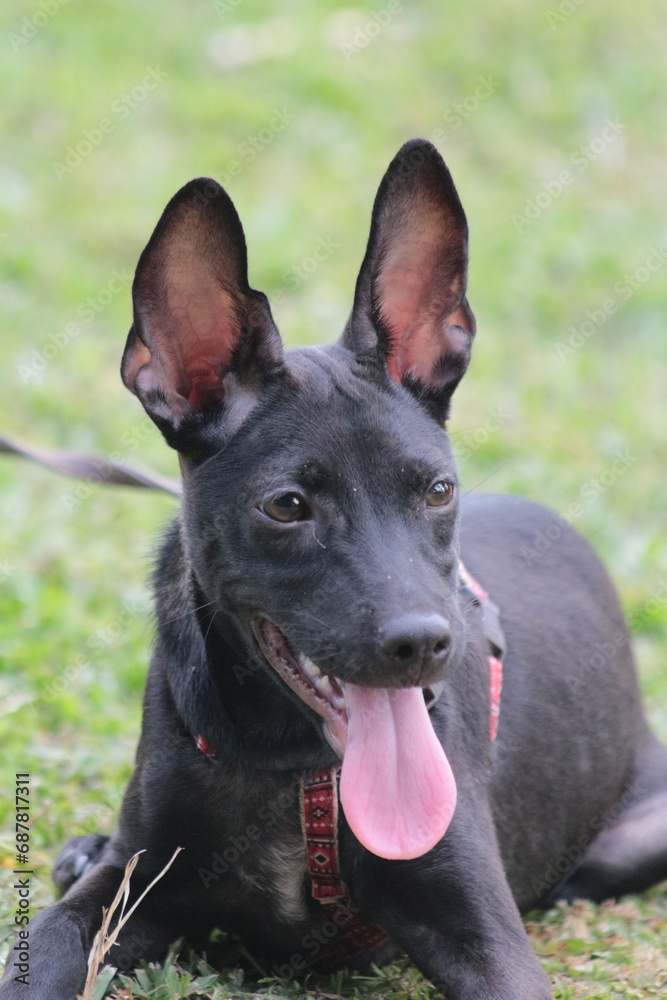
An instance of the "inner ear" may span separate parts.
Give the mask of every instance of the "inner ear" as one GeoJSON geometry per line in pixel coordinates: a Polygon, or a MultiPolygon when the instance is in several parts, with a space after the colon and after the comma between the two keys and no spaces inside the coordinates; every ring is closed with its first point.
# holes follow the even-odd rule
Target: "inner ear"
{"type": "Polygon", "coordinates": [[[134,392],[170,442],[177,448],[184,429],[201,428],[216,417],[240,394],[258,393],[263,381],[282,364],[282,347],[265,295],[248,287],[246,243],[239,218],[229,196],[216,182],[203,178],[190,182],[170,201],[138,263],[133,289],[134,319],[122,362],[123,383],[134,392]]]}
{"type": "Polygon", "coordinates": [[[467,279],[468,233],[465,214],[448,169],[436,149],[423,139],[407,143],[392,161],[382,181],[374,204],[369,242],[356,287],[354,308],[343,337],[344,344],[356,352],[373,352],[382,360],[390,377],[419,395],[442,417],[446,416],[451,394],[466,369],[475,328],[473,316],[465,297],[467,279]]]}

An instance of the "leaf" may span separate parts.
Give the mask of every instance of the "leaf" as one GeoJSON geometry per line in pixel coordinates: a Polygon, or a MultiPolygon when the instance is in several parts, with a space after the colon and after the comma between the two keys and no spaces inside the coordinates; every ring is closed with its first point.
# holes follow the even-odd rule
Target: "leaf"
{"type": "Polygon", "coordinates": [[[115,967],[105,965],[98,974],[96,979],[92,995],[92,1000],[103,1000],[109,986],[117,972],[115,967]]]}

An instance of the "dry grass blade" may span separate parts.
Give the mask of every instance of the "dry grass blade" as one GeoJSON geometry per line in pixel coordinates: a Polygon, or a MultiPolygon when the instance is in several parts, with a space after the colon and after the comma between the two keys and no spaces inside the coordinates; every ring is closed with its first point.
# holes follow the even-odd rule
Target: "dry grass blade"
{"type": "Polygon", "coordinates": [[[106,954],[116,942],[118,935],[139,905],[157,882],[165,875],[182,849],[178,847],[169,861],[162,870],[145,889],[125,914],[125,910],[129,897],[131,877],[143,851],[139,851],[128,860],[120,886],[109,908],[103,910],[102,924],[95,937],[88,960],[88,974],[81,1000],[93,1000],[93,992],[99,968],[106,954]],[[117,924],[113,931],[109,931],[112,920],[120,904],[121,909],[117,924]]]}

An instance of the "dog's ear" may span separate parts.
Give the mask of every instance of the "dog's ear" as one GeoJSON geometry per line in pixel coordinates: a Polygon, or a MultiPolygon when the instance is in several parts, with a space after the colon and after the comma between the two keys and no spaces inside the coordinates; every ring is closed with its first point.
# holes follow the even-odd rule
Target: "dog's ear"
{"type": "Polygon", "coordinates": [[[353,309],[341,342],[360,356],[377,359],[384,364],[391,378],[413,392],[440,422],[448,416],[450,398],[467,367],[476,324],[466,299],[468,229],[465,215],[447,166],[431,142],[417,139],[405,144],[392,161],[380,185],[374,205],[368,245],[357,282],[353,309]]]}
{"type": "Polygon", "coordinates": [[[219,448],[225,436],[236,429],[254,405],[264,384],[276,377],[282,366],[282,346],[266,297],[248,286],[246,246],[242,226],[231,199],[215,181],[201,177],[185,185],[170,201],[139,261],[133,285],[134,322],[128,337],[121,368],[123,383],[136,394],[171,446],[195,459],[205,457],[211,449],[219,448]]]}

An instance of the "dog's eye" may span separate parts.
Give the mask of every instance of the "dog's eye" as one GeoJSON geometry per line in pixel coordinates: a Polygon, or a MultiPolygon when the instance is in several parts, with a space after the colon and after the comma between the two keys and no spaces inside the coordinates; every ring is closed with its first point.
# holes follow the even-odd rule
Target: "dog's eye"
{"type": "Polygon", "coordinates": [[[287,492],[262,503],[260,507],[263,513],[273,520],[283,523],[289,523],[307,519],[311,512],[309,506],[301,495],[297,493],[287,492]]]}
{"type": "Polygon", "coordinates": [[[448,505],[453,501],[455,494],[455,484],[445,480],[440,480],[433,484],[426,495],[426,503],[428,507],[443,507],[448,505]]]}

